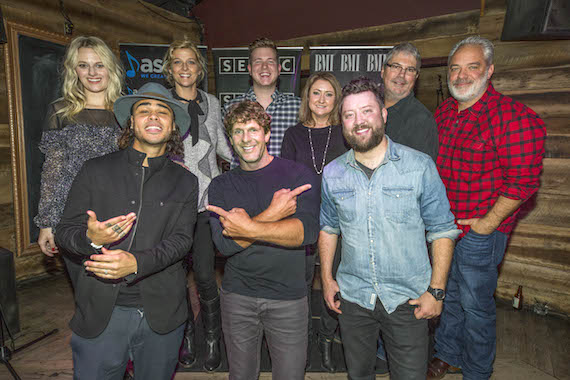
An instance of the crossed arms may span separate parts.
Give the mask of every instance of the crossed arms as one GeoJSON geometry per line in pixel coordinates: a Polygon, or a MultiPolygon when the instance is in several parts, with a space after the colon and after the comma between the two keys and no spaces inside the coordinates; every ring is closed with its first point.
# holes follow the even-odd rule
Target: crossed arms
{"type": "MultiPolygon", "coordinates": [[[[290,218],[296,213],[298,196],[311,188],[311,184],[306,184],[293,189],[281,189],[275,192],[269,206],[259,214],[252,217],[242,208],[233,208],[227,211],[220,207],[212,205],[207,206],[208,210],[219,215],[219,222],[222,228],[221,235],[230,238],[244,250],[256,241],[260,241],[287,247],[297,247],[302,245],[305,237],[303,223],[297,218],[290,218]]],[[[219,249],[225,254],[224,249],[219,249]]]]}

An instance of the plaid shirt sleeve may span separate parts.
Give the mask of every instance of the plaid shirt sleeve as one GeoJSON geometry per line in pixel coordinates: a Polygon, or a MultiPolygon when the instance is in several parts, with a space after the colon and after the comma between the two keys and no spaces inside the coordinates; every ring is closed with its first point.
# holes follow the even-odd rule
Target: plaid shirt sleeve
{"type": "Polygon", "coordinates": [[[542,165],[542,159],[544,155],[544,144],[546,137],[546,131],[544,123],[533,110],[519,103],[509,102],[497,106],[498,113],[497,120],[503,121],[494,126],[494,139],[497,149],[500,166],[505,169],[504,174],[505,181],[499,190],[500,195],[513,199],[525,200],[538,190],[542,165]]]}

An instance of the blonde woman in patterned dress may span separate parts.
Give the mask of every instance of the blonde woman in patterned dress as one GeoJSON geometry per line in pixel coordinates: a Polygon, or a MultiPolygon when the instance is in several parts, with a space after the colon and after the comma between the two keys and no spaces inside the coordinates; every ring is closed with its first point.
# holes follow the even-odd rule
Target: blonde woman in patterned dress
{"type": "MultiPolygon", "coordinates": [[[[59,252],[54,240],[54,229],[62,215],[68,193],[73,180],[85,161],[118,150],[117,140],[121,131],[112,111],[113,103],[121,94],[124,72],[120,62],[103,40],[89,36],[79,36],[71,42],[65,54],[62,76],[62,97],[49,106],[39,147],[45,157],[41,176],[40,197],[37,216],[33,220],[40,230],[38,243],[43,253],[50,257],[59,252]]],[[[74,276],[71,269],[70,274],[73,283],[74,276]]],[[[68,262],[68,269],[74,267],[68,262]]]]}

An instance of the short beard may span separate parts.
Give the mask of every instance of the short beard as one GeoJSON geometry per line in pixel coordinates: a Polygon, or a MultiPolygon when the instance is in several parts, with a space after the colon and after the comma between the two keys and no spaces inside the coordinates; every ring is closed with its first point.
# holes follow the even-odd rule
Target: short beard
{"type": "Polygon", "coordinates": [[[471,84],[471,86],[466,92],[462,94],[454,88],[457,81],[449,82],[449,89],[451,94],[453,98],[460,102],[468,102],[476,98],[484,93],[488,85],[488,81],[485,76],[471,84]]]}
{"type": "Polygon", "coordinates": [[[360,142],[357,137],[352,134],[347,132],[343,128],[343,134],[347,142],[352,149],[356,152],[363,153],[367,152],[376,147],[383,141],[384,135],[384,124],[379,128],[372,128],[370,138],[364,142],[360,142]]]}

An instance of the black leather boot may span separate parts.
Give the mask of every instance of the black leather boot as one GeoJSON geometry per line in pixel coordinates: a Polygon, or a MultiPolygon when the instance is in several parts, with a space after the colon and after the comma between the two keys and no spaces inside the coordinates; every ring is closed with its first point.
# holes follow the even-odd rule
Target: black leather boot
{"type": "Polygon", "coordinates": [[[334,363],[332,357],[332,347],[333,341],[332,339],[328,339],[324,337],[319,336],[318,342],[318,346],[321,357],[321,364],[323,369],[330,373],[334,373],[336,369],[335,368],[334,363]]]}
{"type": "Polygon", "coordinates": [[[205,331],[206,349],[204,364],[204,369],[207,371],[215,371],[220,366],[221,362],[220,342],[221,336],[221,320],[220,299],[218,294],[214,299],[206,301],[204,300],[200,300],[202,316],[205,331]]]}
{"type": "Polygon", "coordinates": [[[179,352],[179,361],[180,365],[187,368],[192,366],[196,360],[195,330],[194,322],[191,314],[187,322],[182,345],[179,352]]]}

